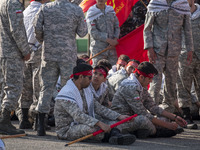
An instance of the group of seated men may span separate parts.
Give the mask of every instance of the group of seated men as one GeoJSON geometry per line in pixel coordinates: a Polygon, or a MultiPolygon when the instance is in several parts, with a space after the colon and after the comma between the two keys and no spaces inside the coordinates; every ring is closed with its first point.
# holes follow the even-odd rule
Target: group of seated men
{"type": "Polygon", "coordinates": [[[73,73],[67,83],[59,92],[55,99],[54,114],[55,118],[56,132],[59,139],[74,140],[90,134],[100,129],[104,130],[104,132],[93,137],[93,140],[98,140],[104,142],[108,142],[111,144],[128,145],[133,143],[137,138],[158,137],[170,137],[175,135],[184,131],[181,127],[186,127],[187,122],[179,116],[166,111],[159,107],[155,103],[149,95],[147,88],[153,77],[158,73],[155,67],[150,62],[144,62],[140,63],[135,60],[130,60],[128,56],[122,54],[118,59],[118,60],[115,66],[111,66],[107,60],[100,60],[97,65],[93,69],[90,65],[83,61],[77,61],[77,66],[73,68],[73,73]],[[110,125],[119,121],[127,118],[137,113],[137,117],[116,127],[111,129],[110,125]]]}

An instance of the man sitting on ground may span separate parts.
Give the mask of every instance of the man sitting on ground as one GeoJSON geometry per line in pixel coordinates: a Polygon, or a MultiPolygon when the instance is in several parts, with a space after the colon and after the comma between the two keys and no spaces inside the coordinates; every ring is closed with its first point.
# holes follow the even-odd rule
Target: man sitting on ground
{"type": "MultiPolygon", "coordinates": [[[[89,86],[92,78],[92,66],[85,64],[79,64],[73,69],[73,73],[71,76],[72,79],[68,80],[67,83],[61,90],[57,96],[54,111],[56,127],[56,131],[58,138],[62,139],[73,140],[77,139],[92,133],[100,129],[104,130],[106,132],[111,132],[106,134],[105,133],[105,138],[103,133],[99,134],[92,139],[101,140],[114,144],[126,145],[131,144],[135,141],[135,136],[130,134],[122,135],[119,129],[115,128],[111,129],[109,125],[110,124],[114,121],[118,120],[122,120],[128,117],[127,115],[121,115],[103,106],[98,102],[93,100],[93,95],[87,87],[89,86]],[[102,121],[95,119],[94,114],[97,114],[101,116],[106,119],[108,124],[103,123],[102,121]],[[108,120],[114,120],[112,122],[108,120]]],[[[132,123],[135,121],[129,121],[132,123]]]]}
{"type": "Polygon", "coordinates": [[[151,63],[147,62],[143,62],[137,67],[139,68],[134,70],[135,74],[132,73],[129,77],[123,81],[122,81],[121,85],[115,94],[112,103],[111,109],[119,113],[126,115],[131,115],[136,114],[140,115],[145,116],[156,126],[157,130],[156,134],[153,136],[160,137],[168,137],[176,135],[176,130],[179,124],[182,127],[186,126],[186,121],[180,117],[168,112],[157,106],[150,96],[149,95],[147,89],[147,85],[151,82],[153,77],[158,73],[154,66],[151,63]],[[154,116],[154,115],[161,116],[165,117],[176,122],[166,122],[154,116]]]}
{"type": "Polygon", "coordinates": [[[114,91],[114,93],[115,93],[117,89],[118,89],[121,84],[121,83],[124,79],[128,78],[128,76],[136,69],[139,64],[140,63],[136,60],[132,60],[124,67],[126,68],[123,68],[114,73],[111,77],[108,78],[108,83],[111,85],[109,86],[113,89],[110,91],[114,91]]]}
{"type": "Polygon", "coordinates": [[[121,69],[121,68],[126,66],[130,59],[127,55],[122,55],[124,54],[120,55],[116,64],[117,65],[113,65],[111,70],[108,72],[109,76],[108,77],[112,76],[112,74],[121,69]]]}
{"type": "Polygon", "coordinates": [[[108,72],[106,68],[102,66],[96,66],[93,70],[92,81],[89,86],[88,88],[90,89],[95,99],[101,104],[106,107],[110,107],[111,106],[111,102],[113,97],[110,97],[108,86],[105,82],[106,82],[106,78],[108,74],[108,72]]]}

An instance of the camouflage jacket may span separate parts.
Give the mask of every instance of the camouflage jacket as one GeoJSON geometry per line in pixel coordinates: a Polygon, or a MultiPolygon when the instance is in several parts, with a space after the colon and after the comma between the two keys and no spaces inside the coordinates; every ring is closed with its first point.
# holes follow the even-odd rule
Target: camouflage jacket
{"type": "Polygon", "coordinates": [[[181,44],[182,39],[182,35],[181,33],[183,29],[186,39],[186,47],[188,51],[193,51],[193,43],[192,38],[191,23],[190,16],[188,15],[181,14],[170,8],[168,11],[152,12],[147,12],[145,20],[144,35],[144,49],[153,48],[156,53],[163,56],[167,55],[172,57],[175,56],[175,57],[179,56],[181,50],[182,42],[181,44]]]}
{"type": "Polygon", "coordinates": [[[84,20],[84,15],[82,10],[77,4],[73,4],[67,0],[57,0],[53,2],[51,2],[41,6],[39,12],[37,13],[33,24],[34,24],[35,30],[36,38],[39,42],[43,44],[42,47],[42,58],[43,60],[47,60],[59,62],[61,61],[64,62],[73,61],[77,59],[77,55],[76,34],[77,34],[81,37],[85,36],[87,33],[87,25],[85,21],[84,20]]]}
{"type": "Polygon", "coordinates": [[[126,68],[123,68],[121,69],[116,72],[111,76],[108,78],[108,81],[111,87],[114,91],[115,93],[117,90],[120,86],[122,81],[128,77],[128,75],[125,69],[126,68]]]}
{"type": "MultiPolygon", "coordinates": [[[[62,133],[66,133],[69,130],[70,126],[75,125],[74,123],[83,124],[87,125],[91,127],[94,127],[95,125],[99,120],[98,120],[93,117],[89,115],[88,114],[86,110],[86,112],[81,110],[77,103],[73,102],[75,101],[66,100],[68,99],[68,95],[65,95],[66,99],[56,99],[54,110],[55,120],[56,126],[56,130],[57,134],[62,135],[62,133]]],[[[105,119],[112,120],[116,120],[120,115],[120,114],[105,107],[98,102],[99,101],[94,100],[94,105],[90,105],[94,107],[94,113],[100,116],[105,119]]],[[[87,106],[86,101],[86,97],[85,95],[81,95],[82,100],[83,102],[83,106],[87,106]]],[[[74,90],[68,89],[69,94],[70,92],[74,93],[74,90]]],[[[85,110],[92,109],[90,108],[86,108],[85,110]]]]}
{"type": "Polygon", "coordinates": [[[0,57],[7,58],[11,58],[22,59],[24,55],[25,56],[30,53],[30,47],[29,47],[25,29],[23,21],[23,15],[22,10],[23,12],[23,5],[18,1],[20,0],[1,0],[0,3],[0,32],[1,30],[0,39],[0,57]]]}
{"type": "MultiPolygon", "coordinates": [[[[91,41],[90,50],[95,54],[99,52],[107,47],[108,47],[109,43],[106,42],[107,37],[108,38],[115,39],[113,38],[118,38],[119,36],[120,31],[118,18],[116,16],[114,13],[105,13],[104,10],[100,10],[103,12],[103,15],[102,15],[96,19],[90,22],[87,21],[89,34],[90,34],[91,41]]],[[[107,52],[108,54],[108,51],[104,53],[106,55],[107,52]]],[[[106,7],[108,7],[107,5],[106,7]]]]}
{"type": "Polygon", "coordinates": [[[113,99],[111,109],[121,114],[131,115],[135,114],[147,116],[151,121],[156,113],[156,115],[161,115],[163,111],[163,109],[157,106],[148,93],[147,89],[142,87],[138,80],[137,79],[134,74],[131,74],[130,76],[121,83],[121,85],[115,94],[113,99]]]}

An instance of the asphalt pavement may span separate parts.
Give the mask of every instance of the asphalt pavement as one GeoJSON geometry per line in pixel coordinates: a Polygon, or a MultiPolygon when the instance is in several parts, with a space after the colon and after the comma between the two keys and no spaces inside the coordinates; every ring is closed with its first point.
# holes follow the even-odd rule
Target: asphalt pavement
{"type": "MultiPolygon", "coordinates": [[[[137,139],[136,142],[131,145],[125,146],[111,145],[107,143],[93,142],[81,142],[75,143],[66,147],[64,146],[70,141],[60,140],[56,137],[55,128],[52,128],[51,131],[47,131],[47,135],[45,136],[37,136],[35,131],[31,130],[25,130],[27,135],[28,136],[17,138],[15,138],[3,139],[4,142],[6,147],[6,150],[66,150],[64,149],[71,150],[123,150],[121,149],[128,150],[128,149],[133,150],[184,150],[200,150],[200,129],[195,130],[183,129],[186,130],[182,133],[170,138],[153,138],[141,139],[137,139]]],[[[18,126],[18,122],[17,121],[13,121],[13,123],[17,126],[18,126]]],[[[200,121],[195,121],[198,123],[199,129],[200,127],[200,121]]]]}

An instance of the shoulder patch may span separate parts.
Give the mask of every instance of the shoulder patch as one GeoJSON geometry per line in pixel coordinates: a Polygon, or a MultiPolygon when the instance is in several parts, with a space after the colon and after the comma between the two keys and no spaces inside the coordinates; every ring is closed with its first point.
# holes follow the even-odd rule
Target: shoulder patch
{"type": "Polygon", "coordinates": [[[140,100],[140,96],[138,95],[137,94],[134,98],[134,100],[140,100]]]}
{"type": "Polygon", "coordinates": [[[20,9],[16,9],[15,13],[16,11],[16,15],[17,14],[24,12],[20,9]]]}

